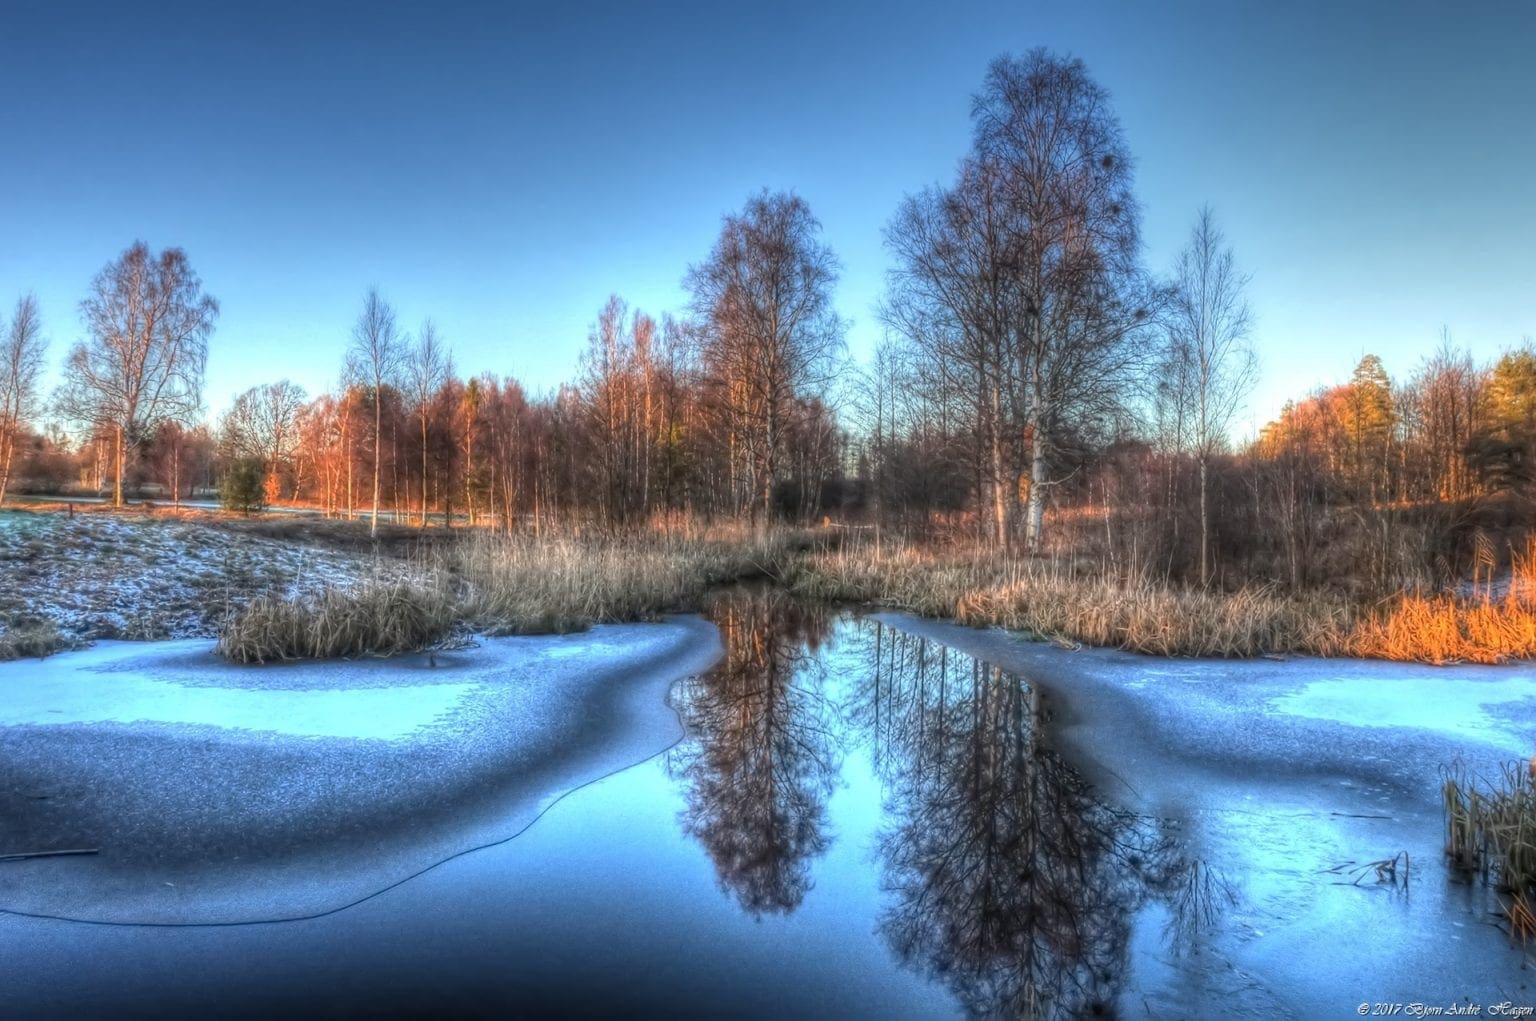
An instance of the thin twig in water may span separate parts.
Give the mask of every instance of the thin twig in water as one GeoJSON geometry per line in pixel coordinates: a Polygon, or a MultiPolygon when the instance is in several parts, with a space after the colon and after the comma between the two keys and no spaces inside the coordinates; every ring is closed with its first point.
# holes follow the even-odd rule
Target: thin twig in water
{"type": "Polygon", "coordinates": [[[23,852],[0,854],[0,861],[18,861],[38,858],[62,856],[85,855],[93,855],[99,853],[99,848],[91,848],[89,849],[69,849],[32,852],[23,852]]]}

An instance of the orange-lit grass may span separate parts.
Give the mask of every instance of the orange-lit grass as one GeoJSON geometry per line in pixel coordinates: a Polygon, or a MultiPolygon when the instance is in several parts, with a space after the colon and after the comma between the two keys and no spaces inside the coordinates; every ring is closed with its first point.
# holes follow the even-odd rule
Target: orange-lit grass
{"type": "Polygon", "coordinates": [[[1352,653],[1363,657],[1444,663],[1465,662],[1491,664],[1536,657],[1536,536],[1513,556],[1510,571],[1502,581],[1480,565],[1468,595],[1405,595],[1361,619],[1352,636],[1352,653]],[[1494,595],[1502,583],[1503,594],[1494,595]]]}
{"type": "Polygon", "coordinates": [[[1143,577],[1119,578],[1088,565],[1007,557],[986,551],[932,551],[897,545],[860,543],[806,557],[796,577],[795,589],[804,595],[895,607],[926,616],[951,617],[965,624],[1003,626],[1063,642],[1105,646],[1154,655],[1249,657],[1271,654],[1345,656],[1439,663],[1494,663],[1536,656],[1536,575],[1529,557],[1519,558],[1502,598],[1403,595],[1378,606],[1361,605],[1333,592],[1291,593],[1270,585],[1251,585],[1232,591],[1178,587],[1143,577]]]}
{"type": "Polygon", "coordinates": [[[1448,596],[1406,596],[1360,621],[1351,637],[1351,652],[1361,657],[1441,663],[1465,662],[1491,664],[1536,657],[1536,615],[1528,603],[1516,597],[1513,590],[1502,600],[1466,600],[1448,596]]]}

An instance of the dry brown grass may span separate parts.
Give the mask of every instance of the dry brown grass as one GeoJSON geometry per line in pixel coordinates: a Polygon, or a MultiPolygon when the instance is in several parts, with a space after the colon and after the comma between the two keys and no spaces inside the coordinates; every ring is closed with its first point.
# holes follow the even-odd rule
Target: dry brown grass
{"type": "Polygon", "coordinates": [[[972,625],[996,625],[1063,642],[1104,646],[1157,655],[1248,657],[1279,652],[1337,655],[1342,653],[1351,615],[1345,605],[1317,596],[1293,597],[1263,586],[1227,592],[1175,588],[1140,579],[1122,580],[1065,565],[989,555],[939,554],[906,548],[877,552],[865,547],[815,555],[807,560],[795,587],[803,594],[854,602],[870,602],[972,625]]]}
{"type": "Polygon", "coordinates": [[[445,642],[454,632],[459,616],[451,585],[445,578],[420,577],[389,580],[377,578],[353,587],[333,587],[315,595],[292,598],[260,596],[230,618],[222,627],[216,648],[221,655],[240,663],[262,663],[277,660],[380,656],[423,650],[445,642]]]}
{"type": "Polygon", "coordinates": [[[801,595],[895,607],[925,616],[951,617],[965,624],[1003,626],[1057,641],[1105,646],[1154,655],[1249,657],[1270,654],[1345,656],[1439,663],[1462,662],[1491,663],[1536,656],[1536,559],[1520,559],[1503,595],[1495,600],[1486,593],[1473,597],[1403,595],[1378,605],[1363,605],[1337,594],[1318,592],[1291,594],[1274,586],[1252,585],[1231,591],[1182,588],[1139,577],[1117,578],[1089,566],[962,551],[939,552],[909,547],[860,543],[805,558],[794,583],[801,595]]]}
{"type": "Polygon", "coordinates": [[[474,623],[495,633],[566,632],[598,623],[654,619],[664,613],[699,610],[704,593],[719,585],[756,578],[780,576],[793,556],[807,541],[801,533],[778,531],[762,534],[688,530],[669,533],[648,533],[623,537],[570,535],[543,539],[482,533],[472,536],[451,554],[450,567],[468,586],[462,612],[474,623]]]}
{"type": "Polygon", "coordinates": [[[258,598],[228,620],[221,630],[217,651],[239,662],[394,654],[434,647],[461,629],[493,634],[570,632],[598,623],[654,619],[666,613],[699,610],[705,593],[719,585],[760,577],[778,577],[808,541],[806,534],[779,530],[758,535],[744,530],[690,529],[623,536],[570,534],[541,538],[465,532],[453,542],[422,550],[402,574],[378,577],[356,588],[331,588],[316,596],[258,598]]]}
{"type": "Polygon", "coordinates": [[[65,647],[66,642],[52,623],[47,621],[23,621],[19,622],[0,622],[0,661],[24,658],[43,658],[65,647]]]}
{"type": "Polygon", "coordinates": [[[1459,762],[1444,770],[1443,793],[1446,821],[1446,855],[1453,868],[1479,875],[1510,898],[1502,902],[1511,933],[1524,941],[1536,934],[1536,912],[1531,911],[1536,892],[1536,788],[1533,784],[1536,761],[1507,764],[1498,783],[1478,785],[1459,762]]]}
{"type": "Polygon", "coordinates": [[[1347,656],[1431,662],[1497,662],[1536,655],[1536,553],[1517,560],[1514,574],[1497,600],[1485,586],[1476,597],[1406,595],[1370,606],[1336,593],[1290,593],[1273,586],[1250,586],[1231,591],[1176,587],[1142,577],[1113,577],[1094,565],[1003,556],[985,551],[929,549],[781,530],[763,533],[732,526],[708,529],[686,524],[622,535],[571,533],[540,537],[469,532],[420,552],[407,583],[391,583],[301,600],[260,599],[226,625],[220,651],[241,660],[387,653],[429,646],[455,624],[492,634],[569,632],[597,623],[654,619],[666,613],[698,610],[706,592],[722,584],[761,577],[785,583],[800,597],[886,606],[975,625],[997,625],[1066,643],[1081,643],[1165,656],[1250,657],[1272,654],[1347,656]],[[434,593],[418,600],[410,592],[434,593]]]}

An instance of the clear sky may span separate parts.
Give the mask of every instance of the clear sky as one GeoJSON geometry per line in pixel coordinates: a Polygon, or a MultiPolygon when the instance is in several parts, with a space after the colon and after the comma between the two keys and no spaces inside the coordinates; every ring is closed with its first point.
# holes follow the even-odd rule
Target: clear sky
{"type": "Polygon", "coordinates": [[[1285,398],[1345,378],[1364,351],[1380,353],[1393,374],[1407,374],[1437,342],[1441,326],[1483,358],[1536,333],[1536,4],[1165,2],[546,4],[109,3],[0,1],[0,303],[36,291],[56,362],[81,332],[77,307],[94,272],[134,240],[183,247],[224,310],[210,348],[207,398],[216,413],[243,387],[288,376],[314,392],[333,384],[365,289],[376,283],[410,329],[431,315],[453,347],[460,371],[513,374],[538,391],[572,376],[589,324],[610,292],[654,313],[683,307],[682,273],[708,252],[722,216],[760,188],[793,189],[810,203],[845,266],[837,297],[855,356],[869,351],[881,330],[873,314],[888,264],[880,232],[903,194],[950,177],[969,140],[968,103],[991,57],[1040,45],[1079,56],[1112,95],[1136,160],[1149,267],[1167,270],[1200,203],[1212,204],[1249,273],[1264,373],[1247,418],[1267,419],[1285,398]]]}

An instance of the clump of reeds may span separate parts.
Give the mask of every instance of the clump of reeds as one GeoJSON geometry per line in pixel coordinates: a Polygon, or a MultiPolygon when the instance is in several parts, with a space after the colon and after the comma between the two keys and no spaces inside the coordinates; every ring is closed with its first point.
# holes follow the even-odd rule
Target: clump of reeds
{"type": "Polygon", "coordinates": [[[1361,620],[1351,638],[1351,652],[1362,657],[1443,663],[1464,662],[1489,664],[1536,657],[1536,614],[1529,603],[1515,596],[1513,589],[1499,601],[1456,598],[1452,596],[1405,596],[1361,620]]]}
{"type": "Polygon", "coordinates": [[[42,658],[62,649],[66,643],[55,626],[49,620],[14,622],[0,626],[0,661],[24,658],[42,658]]]}
{"type": "Polygon", "coordinates": [[[352,587],[331,587],[320,592],[290,597],[267,595],[259,597],[227,619],[218,637],[217,652],[240,663],[262,663],[277,660],[382,656],[417,651],[440,645],[453,634],[459,617],[454,595],[446,579],[417,577],[388,580],[378,577],[352,587]]]}
{"type": "Polygon", "coordinates": [[[1525,939],[1536,933],[1536,809],[1536,761],[1506,764],[1498,784],[1476,785],[1459,762],[1443,770],[1443,795],[1446,820],[1446,855],[1452,866],[1495,885],[1509,900],[1501,902],[1513,934],[1525,939]]]}
{"type": "Polygon", "coordinates": [[[1352,650],[1356,655],[1377,658],[1418,660],[1437,663],[1466,662],[1489,664],[1536,657],[1536,537],[1531,538],[1523,551],[1513,554],[1508,576],[1501,578],[1480,569],[1467,594],[1406,595],[1362,619],[1353,636],[1352,650]]]}
{"type": "Polygon", "coordinates": [[[664,613],[698,610],[705,593],[718,585],[751,579],[779,577],[803,540],[793,533],[773,532],[724,538],[683,532],[621,536],[572,535],[541,538],[480,534],[470,537],[456,549],[450,566],[467,588],[462,612],[474,623],[498,633],[539,633],[577,630],[595,623],[654,619],[664,613]]]}

